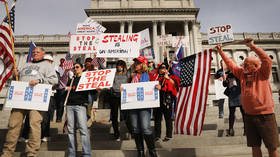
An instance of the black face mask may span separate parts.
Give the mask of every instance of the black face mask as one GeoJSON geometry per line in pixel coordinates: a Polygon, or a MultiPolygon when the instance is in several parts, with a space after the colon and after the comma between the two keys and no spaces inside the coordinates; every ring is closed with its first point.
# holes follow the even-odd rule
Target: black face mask
{"type": "Polygon", "coordinates": [[[163,77],[165,75],[163,74],[159,74],[159,77],[163,77]]]}

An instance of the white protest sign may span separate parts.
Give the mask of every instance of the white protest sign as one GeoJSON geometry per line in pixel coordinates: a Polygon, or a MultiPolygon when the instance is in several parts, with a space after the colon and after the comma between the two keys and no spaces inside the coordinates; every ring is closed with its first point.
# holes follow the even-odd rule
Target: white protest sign
{"type": "Polygon", "coordinates": [[[215,84],[216,98],[217,100],[222,99],[228,98],[226,97],[228,96],[224,95],[224,92],[226,88],[226,87],[223,86],[223,81],[217,79],[215,80],[215,84]]]}
{"type": "Polygon", "coordinates": [[[173,41],[172,36],[171,34],[166,34],[168,35],[162,35],[158,36],[157,45],[160,46],[171,46],[172,44],[172,39],[173,41]]]}
{"type": "Polygon", "coordinates": [[[104,33],[106,30],[107,29],[95,21],[91,18],[87,18],[83,23],[78,23],[77,26],[76,30],[76,34],[97,34],[104,33]]]}
{"type": "Polygon", "coordinates": [[[112,87],[115,75],[116,69],[104,69],[106,70],[89,71],[83,72],[78,85],[76,91],[79,91],[90,90],[98,88],[108,88],[112,87]]]}
{"type": "Polygon", "coordinates": [[[209,28],[208,31],[208,43],[211,44],[216,44],[230,42],[234,41],[233,31],[232,30],[232,26],[230,25],[221,25],[223,26],[218,26],[209,28]]]}
{"type": "Polygon", "coordinates": [[[177,47],[179,41],[181,40],[182,46],[185,47],[191,46],[190,45],[189,40],[189,36],[173,36],[172,39],[172,47],[177,47]]]}
{"type": "Polygon", "coordinates": [[[71,37],[69,45],[70,49],[70,53],[71,55],[75,55],[84,54],[93,53],[97,52],[96,47],[98,43],[98,35],[80,34],[73,34],[75,35],[71,35],[71,37]]]}
{"type": "Polygon", "coordinates": [[[120,85],[125,89],[121,92],[121,110],[135,109],[146,108],[153,108],[160,107],[159,98],[159,90],[154,86],[159,83],[157,82],[159,81],[153,81],[151,82],[146,82],[136,83],[124,84],[120,85]]]}
{"type": "Polygon", "coordinates": [[[29,82],[13,81],[12,81],[9,89],[7,98],[5,103],[5,107],[12,108],[22,109],[31,110],[48,111],[48,109],[51,93],[52,95],[52,87],[51,85],[43,84],[39,84],[33,87],[29,86],[29,82]]]}
{"type": "Polygon", "coordinates": [[[97,57],[112,58],[137,58],[139,55],[139,51],[141,39],[139,33],[121,33],[109,34],[105,33],[99,35],[99,40],[100,40],[97,47],[98,51],[97,53],[97,57]]]}
{"type": "Polygon", "coordinates": [[[140,35],[141,36],[141,40],[140,49],[147,48],[145,47],[151,46],[150,36],[149,29],[148,28],[140,32],[138,32],[140,35]]]}
{"type": "Polygon", "coordinates": [[[142,54],[146,59],[150,60],[155,59],[155,57],[154,53],[153,48],[146,48],[142,50],[142,54]]]}

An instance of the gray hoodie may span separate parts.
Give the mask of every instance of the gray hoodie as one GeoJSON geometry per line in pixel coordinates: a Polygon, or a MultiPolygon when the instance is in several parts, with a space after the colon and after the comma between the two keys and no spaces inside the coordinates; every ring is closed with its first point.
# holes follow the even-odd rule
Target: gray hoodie
{"type": "Polygon", "coordinates": [[[42,61],[32,62],[30,62],[23,65],[19,70],[19,81],[23,81],[28,82],[32,80],[40,80],[40,83],[45,84],[49,84],[54,85],[58,83],[58,81],[57,74],[56,74],[54,66],[48,62],[44,60],[40,60],[42,61]]]}

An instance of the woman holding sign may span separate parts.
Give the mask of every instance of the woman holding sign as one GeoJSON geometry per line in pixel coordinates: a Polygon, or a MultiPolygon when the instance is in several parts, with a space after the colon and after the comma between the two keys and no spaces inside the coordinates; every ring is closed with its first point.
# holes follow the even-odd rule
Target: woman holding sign
{"type": "MultiPolygon", "coordinates": [[[[138,153],[138,157],[144,157],[144,143],[143,139],[145,139],[147,146],[149,150],[149,153],[151,157],[157,157],[157,154],[155,148],[154,140],[150,123],[151,123],[151,109],[135,109],[130,111],[130,117],[132,128],[132,132],[134,135],[134,137],[138,153]]],[[[138,56],[140,57],[134,59],[134,66],[135,72],[132,76],[132,80],[131,83],[154,81],[154,77],[152,74],[147,71],[149,71],[148,66],[147,67],[148,62],[146,58],[142,56],[138,56]]],[[[155,86],[160,89],[160,84],[159,86],[155,86]]]]}
{"type": "MultiPolygon", "coordinates": [[[[74,79],[71,87],[67,87],[67,90],[70,91],[70,92],[66,108],[67,114],[67,120],[68,138],[70,143],[69,146],[69,152],[68,156],[71,157],[75,157],[76,155],[77,148],[76,129],[78,128],[80,132],[80,136],[83,150],[83,157],[91,157],[91,148],[90,137],[88,132],[87,121],[87,113],[88,95],[88,91],[76,91],[76,88],[78,84],[82,74],[83,70],[83,65],[80,63],[75,63],[74,66],[74,73],[75,75],[73,79],[74,79]]],[[[71,85],[71,80],[69,80],[67,86],[71,85]]]]}

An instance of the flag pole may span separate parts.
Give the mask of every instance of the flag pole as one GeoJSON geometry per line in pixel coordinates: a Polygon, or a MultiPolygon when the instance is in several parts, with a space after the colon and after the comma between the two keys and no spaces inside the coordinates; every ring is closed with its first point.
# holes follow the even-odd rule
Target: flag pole
{"type": "MultiPolygon", "coordinates": [[[[17,69],[15,60],[15,56],[14,43],[14,39],[12,31],[11,22],[10,13],[9,13],[7,0],[5,0],[5,4],[7,15],[9,22],[9,27],[11,39],[12,47],[13,56],[14,70],[16,70],[17,69]]],[[[16,81],[18,81],[18,76],[16,76],[16,81]]]]}
{"type": "MultiPolygon", "coordinates": [[[[232,45],[243,44],[247,43],[254,40],[251,38],[249,38],[247,39],[235,41],[229,43],[221,44],[221,47],[224,47],[232,45]]],[[[211,49],[215,50],[217,48],[215,47],[211,49]]]]}

